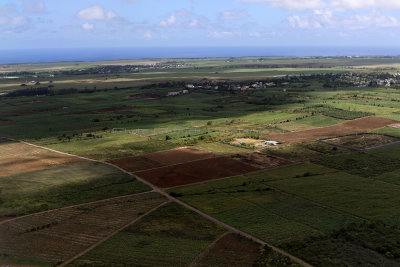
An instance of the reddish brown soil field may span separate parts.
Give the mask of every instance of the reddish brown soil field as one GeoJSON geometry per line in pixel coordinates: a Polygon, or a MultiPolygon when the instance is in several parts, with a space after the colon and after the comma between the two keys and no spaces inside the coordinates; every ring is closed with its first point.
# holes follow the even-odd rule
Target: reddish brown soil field
{"type": "Polygon", "coordinates": [[[183,163],[191,161],[209,158],[214,157],[213,153],[206,152],[190,148],[181,148],[179,149],[175,149],[166,151],[162,151],[144,155],[147,159],[153,160],[162,164],[166,165],[170,165],[183,163]]]}
{"type": "Polygon", "coordinates": [[[226,157],[215,157],[217,158],[212,158],[189,162],[155,169],[146,171],[141,171],[134,174],[157,186],[164,188],[166,188],[194,183],[221,178],[238,175],[254,171],[260,170],[260,169],[242,162],[226,157]]]}
{"type": "Polygon", "coordinates": [[[257,152],[253,153],[241,154],[236,154],[232,156],[232,158],[248,164],[261,169],[267,169],[274,168],[291,164],[292,162],[288,160],[272,156],[257,152]]]}
{"type": "Polygon", "coordinates": [[[164,165],[161,164],[152,160],[146,158],[142,156],[136,156],[132,157],[122,158],[110,160],[108,162],[118,166],[123,169],[130,172],[134,172],[138,171],[151,169],[164,166],[164,165]]]}
{"type": "Polygon", "coordinates": [[[214,154],[190,148],[181,148],[170,150],[157,152],[138,156],[109,160],[109,162],[118,166],[125,170],[132,172],[140,171],[145,170],[171,165],[183,163],[191,161],[209,158],[214,156],[214,154]]]}
{"type": "Polygon", "coordinates": [[[284,143],[291,144],[308,141],[311,141],[319,139],[344,135],[364,132],[368,132],[388,125],[396,123],[396,121],[388,119],[372,117],[365,117],[357,119],[348,121],[334,125],[330,126],[295,132],[268,135],[267,137],[271,140],[275,140],[280,141],[284,143]]]}
{"type": "Polygon", "coordinates": [[[243,267],[247,266],[252,267],[259,257],[259,245],[237,234],[230,233],[224,236],[219,240],[207,251],[197,259],[193,266],[224,266],[228,267],[233,266],[239,266],[243,267]]]}
{"type": "Polygon", "coordinates": [[[0,177],[20,173],[31,171],[44,169],[52,167],[61,164],[66,164],[78,162],[82,162],[82,159],[53,152],[21,143],[15,142],[7,142],[5,143],[0,143],[0,177]]]}

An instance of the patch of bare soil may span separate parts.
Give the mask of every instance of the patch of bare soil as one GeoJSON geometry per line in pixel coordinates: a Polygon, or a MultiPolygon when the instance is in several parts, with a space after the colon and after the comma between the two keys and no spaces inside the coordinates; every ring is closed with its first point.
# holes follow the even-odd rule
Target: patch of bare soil
{"type": "Polygon", "coordinates": [[[358,133],[367,132],[387,126],[398,122],[393,120],[381,118],[371,117],[364,117],[325,127],[323,127],[307,130],[302,131],[279,134],[273,134],[266,136],[271,140],[275,140],[280,141],[284,143],[291,144],[303,142],[316,140],[325,138],[338,136],[358,133]]]}
{"type": "Polygon", "coordinates": [[[253,166],[262,169],[268,169],[275,168],[287,165],[292,164],[292,162],[288,160],[272,156],[267,155],[263,153],[257,152],[253,152],[255,153],[238,154],[232,155],[232,158],[253,166]]]}

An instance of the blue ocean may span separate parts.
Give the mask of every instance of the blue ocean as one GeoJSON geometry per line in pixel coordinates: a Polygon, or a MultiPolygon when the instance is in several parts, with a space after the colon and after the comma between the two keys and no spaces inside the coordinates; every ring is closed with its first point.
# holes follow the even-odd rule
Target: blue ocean
{"type": "Polygon", "coordinates": [[[0,64],[19,63],[32,63],[51,62],[74,61],[89,61],[112,60],[130,59],[153,58],[194,58],[217,57],[271,56],[293,56],[297,57],[316,56],[395,56],[400,55],[400,47],[137,47],[135,48],[96,48],[40,49],[6,50],[0,50],[0,64]]]}

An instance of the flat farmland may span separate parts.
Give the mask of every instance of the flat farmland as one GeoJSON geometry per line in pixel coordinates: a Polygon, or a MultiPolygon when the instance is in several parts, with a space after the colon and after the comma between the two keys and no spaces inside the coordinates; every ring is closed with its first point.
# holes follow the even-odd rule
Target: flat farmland
{"type": "Polygon", "coordinates": [[[98,162],[85,161],[67,165],[60,165],[52,168],[0,177],[0,212],[0,216],[15,216],[77,204],[123,195],[133,194],[150,190],[150,187],[140,182],[132,176],[127,174],[112,166],[98,162]]]}
{"type": "Polygon", "coordinates": [[[114,159],[107,161],[118,166],[128,171],[132,172],[150,169],[171,165],[183,163],[187,162],[192,161],[214,157],[213,153],[206,152],[191,148],[179,148],[177,149],[169,150],[146,154],[139,156],[130,157],[114,159]]]}
{"type": "Polygon", "coordinates": [[[301,239],[305,237],[329,233],[333,230],[353,222],[360,222],[359,218],[351,214],[310,201],[305,198],[282,192],[269,185],[275,180],[284,182],[292,177],[296,179],[315,173],[328,173],[332,170],[319,166],[308,164],[303,164],[258,172],[242,176],[208,182],[200,184],[183,186],[169,189],[168,192],[183,201],[222,221],[272,244],[278,244],[291,240],[301,239]]]}
{"type": "Polygon", "coordinates": [[[56,166],[62,164],[66,164],[83,161],[83,160],[72,156],[64,155],[56,153],[50,151],[25,144],[17,142],[11,142],[13,141],[5,142],[4,141],[0,143],[0,177],[15,174],[37,170],[45,169],[56,166]]]}
{"type": "Polygon", "coordinates": [[[348,174],[343,172],[330,173],[278,180],[272,181],[268,181],[267,184],[286,192],[323,205],[329,207],[370,220],[381,220],[398,224],[400,221],[400,213],[397,207],[400,205],[400,187],[376,180],[366,178],[348,174]]]}
{"type": "Polygon", "coordinates": [[[208,266],[224,266],[228,267],[232,266],[249,267],[253,266],[259,258],[260,254],[260,245],[237,234],[230,233],[230,234],[225,235],[214,244],[197,259],[192,265],[193,266],[205,267],[208,266]]]}
{"type": "Polygon", "coordinates": [[[102,244],[70,264],[70,266],[110,266],[114,265],[131,266],[189,266],[191,262],[215,240],[225,233],[226,230],[195,213],[182,207],[175,203],[170,203],[158,209],[117,234],[102,244]]]}
{"type": "Polygon", "coordinates": [[[297,132],[293,132],[280,134],[271,134],[266,137],[272,140],[277,140],[289,144],[311,141],[324,138],[339,136],[364,132],[367,132],[384,127],[391,124],[396,123],[396,121],[388,119],[372,117],[364,117],[329,126],[306,130],[297,132]]]}
{"type": "Polygon", "coordinates": [[[194,183],[215,179],[238,175],[259,170],[258,168],[227,157],[215,157],[186,163],[163,167],[146,171],[137,172],[134,174],[157,186],[165,188],[194,183]]]}
{"type": "Polygon", "coordinates": [[[35,214],[0,223],[0,261],[8,261],[12,259],[39,261],[50,264],[56,264],[65,261],[79,253],[90,246],[101,240],[145,213],[167,201],[164,197],[156,193],[151,192],[107,200],[35,214]]]}

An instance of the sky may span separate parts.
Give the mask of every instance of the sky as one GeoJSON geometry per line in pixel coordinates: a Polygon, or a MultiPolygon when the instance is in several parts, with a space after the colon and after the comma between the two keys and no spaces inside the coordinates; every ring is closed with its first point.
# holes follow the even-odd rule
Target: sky
{"type": "Polygon", "coordinates": [[[214,46],[396,46],[400,40],[400,0],[0,0],[0,49],[123,47],[214,46]]]}

